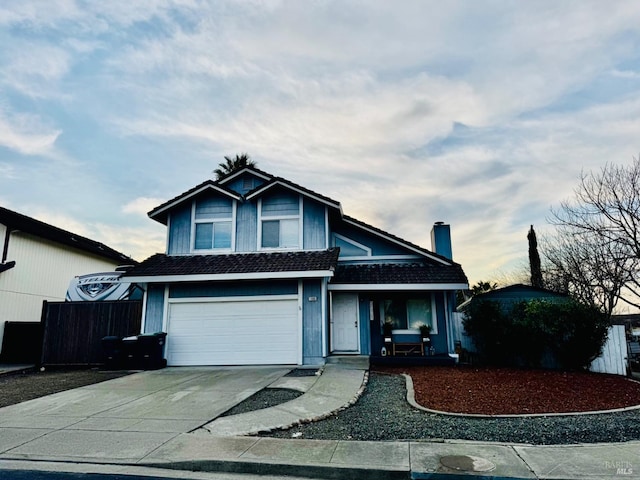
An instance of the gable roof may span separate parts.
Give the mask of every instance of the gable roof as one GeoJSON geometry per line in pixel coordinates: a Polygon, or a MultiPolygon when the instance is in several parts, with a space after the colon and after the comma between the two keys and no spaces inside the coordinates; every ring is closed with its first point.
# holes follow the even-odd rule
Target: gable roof
{"type": "Polygon", "coordinates": [[[341,220],[376,236],[426,257],[443,265],[458,265],[450,259],[396,236],[351,217],[343,214],[341,202],[313,191],[281,177],[274,176],[253,166],[246,166],[218,180],[208,180],[162,204],[148,213],[149,217],[166,225],[169,210],[183,202],[188,200],[205,191],[212,190],[222,193],[238,201],[255,199],[264,193],[279,186],[290,190],[312,199],[338,211],[339,216],[341,220]],[[247,173],[251,174],[267,182],[242,195],[228,188],[227,184],[247,173]]]}
{"type": "Polygon", "coordinates": [[[308,251],[247,253],[241,254],[172,256],[164,254],[156,254],[128,271],[122,276],[128,278],[130,282],[162,282],[180,280],[234,280],[284,278],[299,278],[303,277],[314,278],[332,276],[337,264],[339,249],[333,248],[328,250],[308,251]]]}
{"type": "Polygon", "coordinates": [[[451,259],[435,253],[401,238],[349,216],[344,215],[342,219],[347,223],[354,225],[386,240],[399,245],[405,248],[407,248],[421,255],[425,255],[432,259],[445,265],[456,264],[451,259]]]}
{"type": "Polygon", "coordinates": [[[342,208],[340,202],[320,194],[294,183],[280,177],[274,177],[267,183],[262,185],[247,193],[244,197],[248,200],[258,197],[269,190],[273,189],[274,187],[281,186],[315,200],[326,205],[339,210],[342,212],[342,208]]]}
{"type": "Polygon", "coordinates": [[[128,256],[109,247],[101,243],[59,228],[8,209],[0,207],[0,223],[6,226],[9,231],[21,231],[56,243],[74,248],[100,257],[118,262],[130,264],[136,264],[137,262],[128,256]]]}
{"type": "Polygon", "coordinates": [[[231,190],[210,179],[175,197],[150,211],[148,214],[149,217],[163,224],[167,225],[168,211],[175,206],[206,191],[215,191],[236,200],[241,200],[242,196],[231,190]]]}

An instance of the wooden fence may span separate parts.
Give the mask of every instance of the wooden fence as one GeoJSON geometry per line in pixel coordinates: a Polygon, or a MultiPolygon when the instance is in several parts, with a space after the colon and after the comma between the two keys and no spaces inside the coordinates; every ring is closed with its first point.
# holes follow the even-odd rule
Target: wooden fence
{"type": "Polygon", "coordinates": [[[139,334],[141,326],[142,303],[138,301],[70,302],[45,302],[43,304],[42,320],[43,328],[43,339],[41,364],[45,366],[54,366],[65,365],[69,366],[96,365],[103,363],[103,356],[101,340],[106,336],[117,336],[122,337],[139,334]]]}
{"type": "MultiPolygon", "coordinates": [[[[603,349],[601,356],[595,359],[590,366],[590,370],[594,372],[622,375],[627,375],[628,361],[627,345],[625,335],[625,327],[622,325],[614,325],[609,327],[608,332],[608,337],[603,349]]],[[[476,350],[471,337],[467,335],[464,329],[463,322],[464,314],[457,312],[453,314],[452,320],[454,335],[454,340],[460,341],[462,348],[470,352],[475,352],[476,350]]]]}

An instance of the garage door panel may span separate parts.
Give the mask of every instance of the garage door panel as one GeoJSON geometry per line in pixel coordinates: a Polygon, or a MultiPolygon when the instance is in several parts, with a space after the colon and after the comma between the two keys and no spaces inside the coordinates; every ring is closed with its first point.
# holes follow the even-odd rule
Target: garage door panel
{"type": "Polygon", "coordinates": [[[227,365],[250,364],[297,364],[299,345],[298,336],[298,308],[296,299],[269,300],[175,303],[169,305],[169,319],[167,349],[167,358],[170,365],[227,365]]]}

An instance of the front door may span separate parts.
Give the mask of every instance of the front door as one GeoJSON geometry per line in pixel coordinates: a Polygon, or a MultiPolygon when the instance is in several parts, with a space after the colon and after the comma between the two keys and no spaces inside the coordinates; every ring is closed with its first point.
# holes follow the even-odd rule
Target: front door
{"type": "Polygon", "coordinates": [[[359,329],[358,306],[358,298],[357,294],[334,294],[332,296],[332,321],[331,326],[332,352],[345,352],[358,353],[359,349],[359,329]]]}

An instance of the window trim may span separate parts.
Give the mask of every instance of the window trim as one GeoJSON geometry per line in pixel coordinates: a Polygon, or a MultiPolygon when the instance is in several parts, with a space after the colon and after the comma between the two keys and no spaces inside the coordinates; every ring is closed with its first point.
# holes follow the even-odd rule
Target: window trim
{"type": "Polygon", "coordinates": [[[334,238],[333,245],[335,248],[336,244],[336,239],[339,239],[354,246],[355,247],[360,249],[364,251],[367,255],[352,255],[354,256],[340,255],[346,259],[368,257],[372,257],[372,249],[369,247],[338,233],[333,233],[334,238]]]}
{"type": "MultiPolygon", "coordinates": [[[[428,300],[425,298],[420,298],[408,295],[410,296],[381,297],[379,302],[380,324],[380,329],[385,322],[384,303],[387,300],[402,300],[405,304],[407,323],[409,315],[407,302],[411,300],[428,300]]],[[[430,305],[431,313],[431,325],[432,329],[430,333],[432,335],[438,335],[437,315],[435,301],[435,296],[429,292],[431,307],[430,305]]],[[[420,335],[420,329],[403,328],[405,329],[393,329],[391,333],[395,334],[420,335]]]]}
{"type": "Polygon", "coordinates": [[[262,198],[258,198],[257,209],[257,251],[275,251],[298,250],[303,250],[303,218],[304,214],[303,209],[303,205],[304,205],[302,196],[298,195],[299,209],[299,213],[296,215],[262,215],[262,198]],[[275,221],[278,220],[298,220],[298,245],[294,247],[289,246],[283,247],[266,247],[262,246],[262,227],[263,221],[275,221]]]}
{"type": "Polygon", "coordinates": [[[236,224],[237,202],[231,199],[232,207],[231,217],[216,219],[196,219],[196,207],[197,201],[196,199],[192,202],[191,221],[191,228],[190,251],[196,254],[227,253],[235,251],[236,231],[236,224]],[[228,223],[229,221],[231,224],[231,238],[230,247],[214,248],[213,246],[215,239],[212,242],[212,248],[208,249],[196,249],[196,224],[203,224],[228,223]]]}

